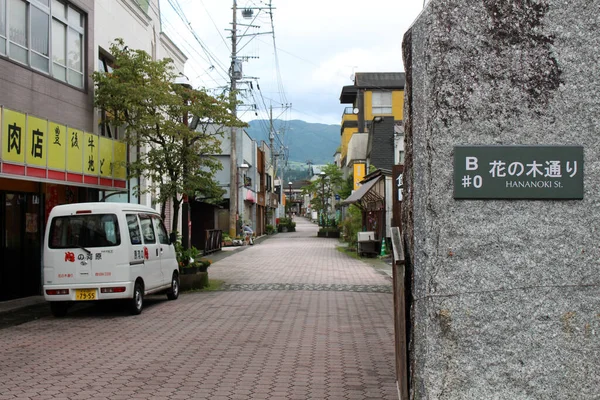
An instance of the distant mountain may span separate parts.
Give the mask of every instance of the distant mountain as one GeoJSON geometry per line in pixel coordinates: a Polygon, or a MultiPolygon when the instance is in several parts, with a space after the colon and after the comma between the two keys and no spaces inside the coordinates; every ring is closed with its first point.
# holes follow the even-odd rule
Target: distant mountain
{"type": "MultiPolygon", "coordinates": [[[[283,121],[285,120],[273,120],[274,129],[278,134],[274,142],[274,146],[276,150],[283,144],[289,149],[289,161],[299,162],[304,164],[307,160],[311,160],[314,165],[321,164],[332,163],[334,154],[341,144],[340,125],[331,125],[315,123],[310,123],[299,120],[283,121]]],[[[269,120],[254,120],[249,122],[249,126],[246,130],[250,136],[258,142],[263,141],[269,143],[269,120]]]]}

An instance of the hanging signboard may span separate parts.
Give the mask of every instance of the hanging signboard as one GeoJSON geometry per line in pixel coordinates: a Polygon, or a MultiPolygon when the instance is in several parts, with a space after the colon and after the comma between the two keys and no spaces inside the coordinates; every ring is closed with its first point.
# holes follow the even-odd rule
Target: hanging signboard
{"type": "Polygon", "coordinates": [[[454,151],[454,199],[583,199],[583,178],[584,166],[583,147],[579,146],[455,146],[454,151]]]}

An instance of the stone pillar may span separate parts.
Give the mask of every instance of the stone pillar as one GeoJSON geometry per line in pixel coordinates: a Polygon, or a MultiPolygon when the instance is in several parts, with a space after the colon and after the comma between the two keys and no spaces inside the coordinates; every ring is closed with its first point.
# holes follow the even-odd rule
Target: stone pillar
{"type": "Polygon", "coordinates": [[[412,304],[409,328],[409,351],[411,399],[596,399],[600,388],[600,104],[600,43],[598,2],[586,0],[485,0],[481,1],[431,0],[404,37],[403,52],[406,75],[404,192],[402,218],[408,273],[412,275],[412,286],[407,288],[412,304]],[[454,153],[457,146],[581,146],[583,150],[583,196],[579,199],[494,198],[455,199],[454,153]]]}

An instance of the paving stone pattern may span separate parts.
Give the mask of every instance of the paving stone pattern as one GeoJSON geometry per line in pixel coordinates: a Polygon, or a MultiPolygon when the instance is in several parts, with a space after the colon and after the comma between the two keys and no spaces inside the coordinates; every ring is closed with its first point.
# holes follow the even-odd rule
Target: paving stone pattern
{"type": "Polygon", "coordinates": [[[327,291],[339,291],[362,292],[392,293],[392,287],[388,285],[339,285],[329,284],[325,285],[313,284],[225,284],[222,290],[235,291],[248,291],[271,290],[304,290],[327,291]]]}
{"type": "Polygon", "coordinates": [[[176,301],[150,298],[143,313],[133,318],[117,307],[95,307],[79,310],[62,319],[47,317],[20,325],[0,330],[0,399],[224,399],[397,399],[394,371],[393,322],[393,303],[390,280],[374,271],[372,267],[338,252],[332,239],[316,239],[316,226],[298,217],[298,232],[278,235],[214,263],[209,270],[210,278],[226,280],[223,291],[185,293],[176,301]]]}

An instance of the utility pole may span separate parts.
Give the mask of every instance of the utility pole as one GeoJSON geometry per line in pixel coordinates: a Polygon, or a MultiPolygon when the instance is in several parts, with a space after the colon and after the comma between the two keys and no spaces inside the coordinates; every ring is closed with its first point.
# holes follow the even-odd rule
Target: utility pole
{"type": "MultiPolygon", "coordinates": [[[[272,105],[270,105],[270,115],[269,119],[270,123],[269,134],[270,143],[271,155],[271,165],[274,166],[274,159],[275,157],[273,145],[274,145],[274,137],[273,118],[272,114],[273,108],[272,110],[272,105]]],[[[276,170],[274,168],[274,176],[275,174],[276,170]]]]}
{"type": "MultiPolygon", "coordinates": [[[[231,36],[232,44],[231,52],[230,83],[230,91],[231,111],[234,118],[237,118],[237,81],[242,79],[242,73],[241,62],[250,58],[259,58],[246,56],[239,58],[237,52],[237,40],[245,37],[254,37],[261,34],[271,34],[274,32],[265,32],[253,34],[247,34],[243,33],[238,35],[237,30],[238,26],[254,27],[258,28],[258,26],[241,24],[237,24],[237,1],[233,0],[233,8],[231,36]]],[[[230,131],[230,143],[231,147],[230,162],[230,188],[229,217],[229,235],[233,237],[237,236],[237,227],[240,198],[239,173],[237,155],[237,135],[238,129],[232,127],[230,131]]],[[[269,0],[269,7],[242,7],[242,18],[252,18],[255,10],[261,10],[268,9],[271,14],[273,8],[269,0]]]]}
{"type": "MultiPolygon", "coordinates": [[[[237,156],[237,148],[236,143],[237,137],[237,129],[231,126],[230,137],[230,187],[229,216],[229,236],[234,239],[237,234],[238,200],[238,192],[239,188],[238,179],[237,156]]],[[[233,0],[232,39],[232,48],[230,74],[230,93],[231,109],[233,117],[237,117],[236,103],[237,103],[236,89],[237,91],[235,71],[237,59],[237,1],[233,0]]]]}
{"type": "MultiPolygon", "coordinates": [[[[270,120],[269,129],[270,150],[271,154],[271,164],[273,168],[273,188],[275,188],[275,184],[277,179],[277,170],[276,161],[279,154],[275,154],[274,144],[275,132],[274,132],[272,111],[273,111],[272,105],[270,105],[270,111],[269,122],[270,120]]],[[[279,210],[276,208],[275,215],[273,218],[272,224],[275,225],[276,218],[280,217],[279,216],[279,210]]],[[[281,193],[278,198],[278,204],[281,204],[282,196],[281,193]]],[[[280,192],[283,192],[283,185],[282,188],[280,192]]]]}

